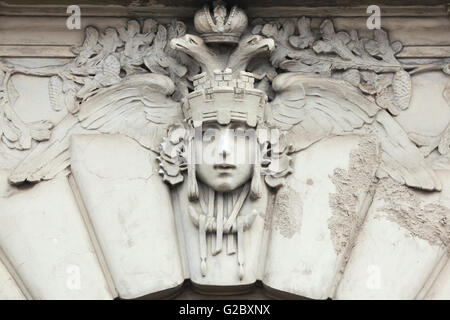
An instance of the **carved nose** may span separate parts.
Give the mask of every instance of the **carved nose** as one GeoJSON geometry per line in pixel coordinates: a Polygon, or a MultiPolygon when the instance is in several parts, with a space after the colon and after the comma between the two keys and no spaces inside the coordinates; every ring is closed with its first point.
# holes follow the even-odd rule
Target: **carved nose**
{"type": "Polygon", "coordinates": [[[221,155],[223,159],[226,159],[229,154],[229,152],[225,149],[224,148],[221,152],[221,155]]]}
{"type": "Polygon", "coordinates": [[[227,142],[223,142],[219,151],[219,155],[224,161],[230,154],[229,146],[227,142]]]}
{"type": "Polygon", "coordinates": [[[224,134],[224,136],[222,136],[219,147],[219,156],[224,160],[228,157],[230,156],[231,152],[230,147],[231,149],[230,138],[228,135],[229,134],[224,134]]]}

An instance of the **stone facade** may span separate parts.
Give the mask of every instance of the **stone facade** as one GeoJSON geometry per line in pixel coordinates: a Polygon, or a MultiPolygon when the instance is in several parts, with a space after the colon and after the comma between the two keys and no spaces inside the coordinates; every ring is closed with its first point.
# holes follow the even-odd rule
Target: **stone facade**
{"type": "Polygon", "coordinates": [[[199,1],[158,1],[150,4],[120,1],[104,6],[80,3],[80,17],[61,3],[35,4],[0,3],[0,299],[216,298],[230,295],[235,298],[392,299],[450,299],[449,256],[450,232],[450,25],[447,3],[426,0],[419,6],[404,1],[388,6],[381,2],[380,29],[364,4],[343,8],[329,1],[307,2],[241,1],[228,5],[221,0],[207,5],[199,1]]]}

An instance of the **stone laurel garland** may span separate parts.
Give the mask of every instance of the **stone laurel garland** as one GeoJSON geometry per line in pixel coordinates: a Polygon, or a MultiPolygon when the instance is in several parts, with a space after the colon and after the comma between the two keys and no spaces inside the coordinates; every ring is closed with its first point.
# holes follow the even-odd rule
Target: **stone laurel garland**
{"type": "MultiPolygon", "coordinates": [[[[252,33],[262,35],[273,38],[276,42],[276,47],[273,51],[270,58],[271,66],[265,66],[265,75],[273,79],[277,69],[293,72],[312,73],[343,79],[349,82],[367,95],[373,98],[380,107],[387,110],[394,116],[399,114],[401,110],[408,108],[411,95],[411,83],[410,74],[404,70],[411,69],[411,74],[421,70],[440,69],[445,73],[450,74],[449,64],[420,66],[414,65],[410,66],[401,64],[395,57],[403,48],[402,44],[398,41],[390,42],[387,33],[382,29],[374,30],[374,39],[360,38],[356,30],[336,32],[332,21],[327,19],[321,23],[319,30],[312,30],[310,18],[303,17],[298,19],[282,19],[265,23],[260,19],[256,19],[253,23],[252,33]]],[[[263,68],[255,68],[257,72],[263,68]]]]}
{"type": "MultiPolygon", "coordinates": [[[[45,141],[51,136],[52,123],[45,121],[25,124],[13,110],[16,92],[10,81],[12,75],[18,73],[29,75],[50,77],[49,84],[49,95],[51,107],[57,111],[65,109],[72,113],[78,112],[79,104],[96,94],[100,89],[118,83],[128,75],[148,72],[168,75],[174,81],[176,88],[173,98],[180,101],[192,87],[192,77],[201,72],[198,63],[182,52],[172,49],[169,44],[171,39],[181,37],[187,33],[185,23],[175,20],[167,25],[163,25],[152,19],[147,19],[141,24],[134,20],[129,21],[126,26],[118,28],[107,28],[100,32],[95,27],[86,27],[84,44],[71,50],[78,55],[74,60],[64,65],[33,68],[7,64],[0,60],[0,133],[2,141],[9,147],[21,150],[31,149],[32,141],[45,141]]],[[[370,99],[394,116],[408,108],[411,95],[411,74],[423,71],[438,70],[450,75],[450,67],[448,63],[427,65],[405,65],[399,62],[395,56],[403,49],[399,40],[391,43],[385,30],[375,30],[373,39],[360,38],[355,30],[336,32],[332,20],[323,20],[318,31],[311,29],[311,22],[309,18],[302,17],[298,19],[282,19],[266,22],[261,19],[254,19],[252,33],[272,38],[276,41],[276,48],[272,51],[270,59],[262,58],[253,59],[248,68],[259,81],[256,88],[266,91],[269,97],[274,97],[270,82],[281,71],[308,73],[313,73],[334,78],[344,79],[359,89],[370,99]]],[[[450,148],[445,144],[450,138],[447,130],[439,139],[427,144],[439,146],[439,152],[445,154],[450,148]]],[[[422,146],[427,143],[414,141],[422,146]]]]}
{"type": "Polygon", "coordinates": [[[180,100],[192,85],[188,79],[199,73],[199,65],[186,54],[171,49],[169,43],[171,39],[183,36],[186,32],[186,27],[183,22],[175,20],[165,26],[152,19],[146,19],[141,27],[140,23],[134,20],[129,21],[126,26],[119,28],[107,28],[101,32],[90,26],[85,29],[85,39],[82,45],[71,49],[77,56],[74,60],[64,65],[33,68],[28,68],[17,65],[13,65],[0,61],[0,133],[2,140],[8,147],[23,150],[31,148],[32,140],[39,141],[49,140],[51,133],[52,124],[47,121],[41,121],[37,123],[25,124],[13,110],[16,92],[9,80],[13,74],[22,74],[49,77],[49,98],[51,106],[56,112],[65,109],[71,113],[77,113],[81,103],[93,96],[101,89],[118,83],[124,78],[129,75],[149,72],[167,75],[172,79],[176,86],[176,90],[173,96],[174,100],[180,100]]]}
{"type": "MultiPolygon", "coordinates": [[[[450,75],[450,65],[447,61],[441,64],[417,65],[405,65],[398,61],[396,57],[403,47],[400,41],[390,42],[387,32],[381,29],[374,31],[373,39],[360,38],[356,30],[336,32],[332,21],[327,19],[322,22],[318,30],[311,29],[311,19],[304,17],[296,19],[282,19],[266,22],[261,19],[254,19],[252,33],[274,38],[277,47],[272,51],[270,62],[253,66],[252,72],[258,73],[262,84],[271,81],[280,70],[291,72],[310,73],[345,80],[360,90],[380,107],[388,111],[391,115],[396,116],[409,107],[411,95],[411,75],[422,71],[440,70],[446,74],[450,75]]],[[[447,154],[450,150],[450,129],[446,129],[439,137],[427,138],[409,137],[419,146],[427,146],[427,154],[437,147],[440,154],[447,154]]],[[[449,94],[444,92],[444,97],[449,94]]]]}

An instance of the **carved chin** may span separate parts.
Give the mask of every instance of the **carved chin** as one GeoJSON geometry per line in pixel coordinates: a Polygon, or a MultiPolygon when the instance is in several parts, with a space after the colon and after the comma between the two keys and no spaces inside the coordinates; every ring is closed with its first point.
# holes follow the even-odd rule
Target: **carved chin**
{"type": "Polygon", "coordinates": [[[217,181],[211,186],[215,191],[222,192],[230,192],[234,190],[240,186],[241,185],[237,183],[231,179],[221,179],[221,181],[217,181]]]}
{"type": "Polygon", "coordinates": [[[209,179],[205,181],[204,179],[200,179],[201,182],[205,184],[209,187],[218,192],[230,192],[238,188],[250,180],[248,179],[245,180],[230,176],[220,176],[222,177],[217,177],[213,180],[209,179]]]}

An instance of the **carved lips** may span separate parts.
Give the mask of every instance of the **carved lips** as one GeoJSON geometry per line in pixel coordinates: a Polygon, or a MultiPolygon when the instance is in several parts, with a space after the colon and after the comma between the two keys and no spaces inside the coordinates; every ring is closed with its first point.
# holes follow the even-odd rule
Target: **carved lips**
{"type": "Polygon", "coordinates": [[[221,173],[229,173],[237,168],[236,165],[232,164],[228,164],[225,163],[221,164],[214,164],[213,168],[217,171],[221,173]]]}

